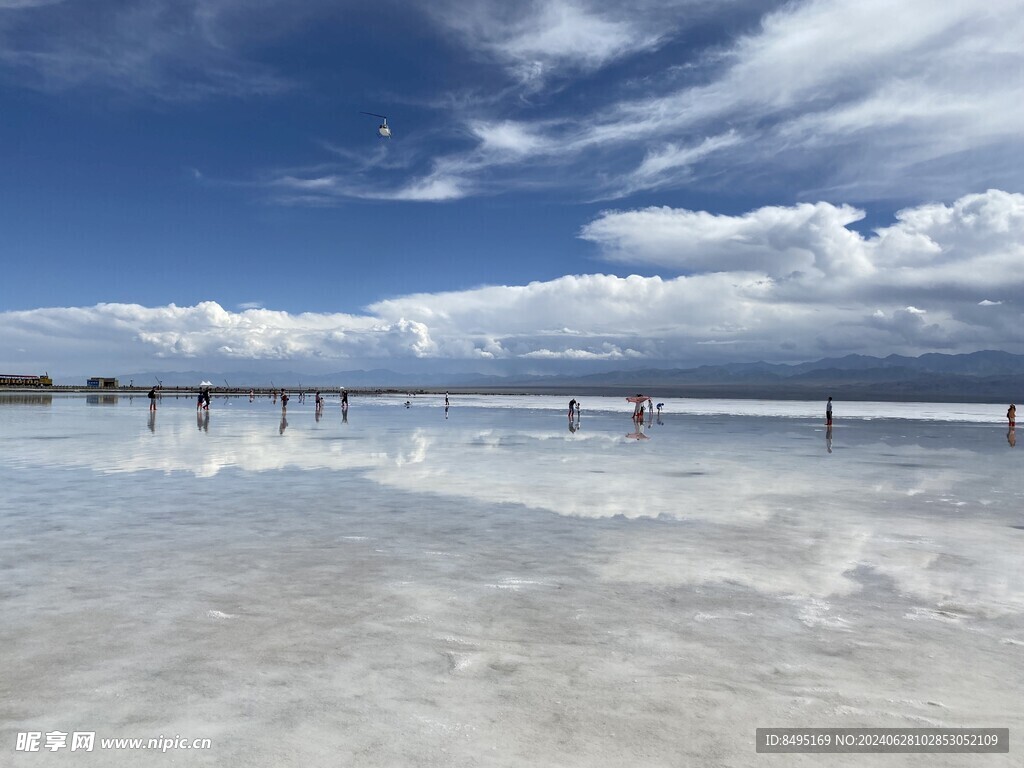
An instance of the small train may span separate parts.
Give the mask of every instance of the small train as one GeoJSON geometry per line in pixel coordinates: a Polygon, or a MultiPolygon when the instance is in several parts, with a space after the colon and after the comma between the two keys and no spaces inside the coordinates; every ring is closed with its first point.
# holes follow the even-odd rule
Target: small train
{"type": "Polygon", "coordinates": [[[52,378],[45,374],[41,376],[0,374],[0,387],[30,387],[35,388],[52,387],[53,383],[52,378]]]}

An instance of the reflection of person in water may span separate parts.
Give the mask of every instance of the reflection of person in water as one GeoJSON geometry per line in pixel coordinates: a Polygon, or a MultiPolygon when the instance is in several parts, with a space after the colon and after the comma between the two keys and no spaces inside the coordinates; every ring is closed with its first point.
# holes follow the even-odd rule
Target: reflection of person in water
{"type": "Polygon", "coordinates": [[[286,409],[283,407],[281,419],[279,427],[279,434],[282,435],[289,424],[286,418],[286,409]]]}
{"type": "Polygon", "coordinates": [[[155,420],[156,416],[155,413],[155,409],[151,409],[149,413],[148,421],[147,425],[149,430],[153,433],[155,433],[155,420]]]}
{"type": "Polygon", "coordinates": [[[826,429],[826,445],[827,451],[830,455],[832,452],[832,444],[833,436],[832,427],[830,424],[826,429]]]}
{"type": "Polygon", "coordinates": [[[348,424],[348,410],[347,406],[342,409],[342,423],[348,424]]]}
{"type": "Polygon", "coordinates": [[[644,440],[651,439],[644,432],[645,425],[641,419],[636,422],[636,432],[626,435],[627,438],[638,440],[644,440]]]}
{"type": "Polygon", "coordinates": [[[1011,448],[1015,447],[1016,443],[1015,428],[1008,429],[1007,437],[1008,443],[1011,448]]]}
{"type": "Polygon", "coordinates": [[[209,411],[197,411],[197,429],[201,431],[208,431],[209,423],[209,411]]]}

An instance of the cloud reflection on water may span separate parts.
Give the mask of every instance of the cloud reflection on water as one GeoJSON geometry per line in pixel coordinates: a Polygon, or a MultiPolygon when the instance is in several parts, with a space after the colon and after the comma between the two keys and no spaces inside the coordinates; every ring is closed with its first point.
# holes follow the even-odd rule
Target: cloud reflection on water
{"type": "Polygon", "coordinates": [[[278,427],[279,411],[247,407],[240,402],[218,408],[198,430],[189,427],[186,408],[165,408],[148,424],[132,410],[118,409],[101,418],[67,404],[60,419],[33,422],[22,408],[18,419],[27,438],[70,432],[58,451],[46,440],[24,439],[10,462],[47,469],[80,468],[105,473],[177,472],[230,485],[244,483],[244,473],[306,472],[353,473],[391,491],[439,496],[478,506],[515,505],[576,518],[674,521],[688,525],[693,535],[662,540],[643,531],[607,557],[599,577],[612,581],[674,585],[731,584],[764,593],[818,599],[860,592],[865,572],[891,581],[900,592],[917,596],[931,606],[954,605],[967,614],[990,616],[1024,611],[1021,574],[1011,536],[993,537],[993,526],[1008,526],[1021,494],[990,471],[990,443],[964,443],[964,430],[949,432],[946,440],[913,437],[927,427],[918,423],[840,425],[835,428],[835,453],[826,454],[819,425],[786,419],[680,419],[650,429],[653,439],[640,446],[623,437],[623,418],[594,413],[582,420],[580,432],[565,432],[560,419],[544,410],[463,409],[445,421],[437,409],[359,408],[349,424],[331,410],[320,420],[298,408],[291,409],[288,431],[278,427]]]}

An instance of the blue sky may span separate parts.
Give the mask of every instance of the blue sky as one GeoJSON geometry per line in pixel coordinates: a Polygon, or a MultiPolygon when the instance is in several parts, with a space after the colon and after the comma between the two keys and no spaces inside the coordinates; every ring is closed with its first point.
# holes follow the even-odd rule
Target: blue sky
{"type": "Polygon", "coordinates": [[[72,3],[68,0],[0,0],[0,260],[0,368],[74,375],[101,370],[342,370],[356,368],[522,371],[694,364],[724,360],[798,360],[851,352],[879,354],[1002,348],[1020,353],[1024,243],[1021,148],[1024,125],[1024,2],[902,2],[637,2],[627,6],[596,0],[408,4],[210,0],[72,3]],[[395,138],[382,140],[363,110],[388,114],[395,138]]]}

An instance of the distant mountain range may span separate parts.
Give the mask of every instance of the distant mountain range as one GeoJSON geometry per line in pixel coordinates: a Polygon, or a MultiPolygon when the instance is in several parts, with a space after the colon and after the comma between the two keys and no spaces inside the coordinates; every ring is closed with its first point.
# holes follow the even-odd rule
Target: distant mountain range
{"type": "Polygon", "coordinates": [[[345,371],[326,374],[237,372],[217,373],[197,371],[125,374],[119,377],[123,385],[132,380],[145,387],[159,379],[166,386],[195,386],[201,381],[210,381],[217,387],[283,386],[364,389],[448,389],[455,391],[518,392],[575,392],[582,394],[640,392],[669,396],[728,397],[779,399],[819,398],[998,402],[1024,400],[1024,355],[989,350],[957,355],[932,353],[914,357],[891,355],[884,358],[856,355],[792,364],[753,362],[691,368],[620,370],[589,374],[494,376],[475,373],[400,373],[386,369],[345,371]]]}
{"type": "MultiPolygon", "coordinates": [[[[350,389],[389,387],[424,387],[445,386],[454,380],[464,381],[468,378],[481,378],[479,374],[405,374],[386,369],[372,369],[315,374],[292,371],[268,372],[246,371],[212,372],[208,371],[171,371],[124,374],[118,376],[119,382],[124,385],[134,381],[136,385],[148,387],[160,381],[165,386],[196,386],[203,381],[208,381],[216,387],[282,387],[294,389],[300,386],[334,388],[343,386],[350,389]]],[[[502,377],[481,377],[500,381],[502,377]]]]}
{"type": "MultiPolygon", "coordinates": [[[[728,397],[778,399],[833,398],[855,400],[875,399],[927,401],[995,402],[1024,400],[1024,356],[998,351],[982,351],[956,355],[932,353],[916,357],[893,355],[883,358],[860,355],[831,358],[797,364],[741,363],[683,369],[653,369],[610,372],[579,377],[548,377],[547,387],[563,391],[573,390],[656,391],[665,396],[728,397]]],[[[528,383],[535,387],[542,382],[536,380],[528,383]]]]}

